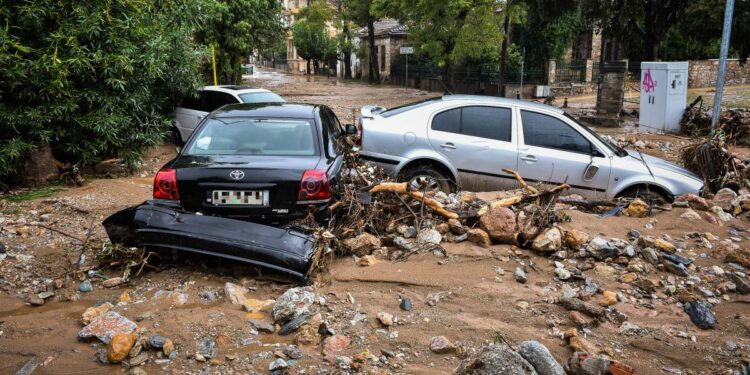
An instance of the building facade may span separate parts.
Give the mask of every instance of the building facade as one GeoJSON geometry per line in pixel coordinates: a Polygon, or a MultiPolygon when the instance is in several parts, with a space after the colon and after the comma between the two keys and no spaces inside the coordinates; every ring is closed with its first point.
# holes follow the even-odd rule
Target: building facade
{"type": "MultiPolygon", "coordinates": [[[[407,28],[396,21],[392,19],[383,19],[374,23],[374,28],[376,53],[381,81],[389,83],[394,64],[399,61],[400,47],[404,46],[408,35],[407,28]]],[[[357,69],[353,75],[364,80],[369,80],[369,75],[370,64],[369,55],[370,51],[367,28],[365,27],[356,31],[355,35],[358,41],[359,49],[362,55],[358,58],[357,69]]]]}

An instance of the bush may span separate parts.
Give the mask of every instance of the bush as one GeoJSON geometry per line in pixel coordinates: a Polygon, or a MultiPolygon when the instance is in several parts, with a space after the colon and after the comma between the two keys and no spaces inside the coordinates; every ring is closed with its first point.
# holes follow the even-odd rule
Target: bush
{"type": "Polygon", "coordinates": [[[192,36],[200,21],[200,0],[108,0],[86,1],[52,0],[24,0],[0,6],[0,177],[12,176],[21,158],[36,145],[50,144],[56,158],[75,164],[89,164],[108,157],[120,156],[131,166],[135,165],[144,147],[158,144],[169,131],[170,114],[180,97],[198,87],[200,79],[198,67],[207,50],[193,42],[192,36]]]}

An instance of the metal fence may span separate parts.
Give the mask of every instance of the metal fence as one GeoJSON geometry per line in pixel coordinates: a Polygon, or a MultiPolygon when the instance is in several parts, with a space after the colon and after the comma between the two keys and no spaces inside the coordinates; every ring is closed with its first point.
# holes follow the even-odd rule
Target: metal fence
{"type": "MultiPolygon", "coordinates": [[[[470,82],[481,82],[489,84],[494,84],[498,82],[499,76],[499,71],[496,66],[482,65],[483,66],[461,67],[456,68],[454,72],[454,78],[457,81],[470,82]]],[[[540,84],[546,83],[546,70],[544,67],[522,68],[519,67],[505,70],[502,75],[503,81],[506,84],[540,84]]],[[[408,70],[409,78],[417,80],[427,78],[432,78],[443,77],[444,71],[433,64],[425,63],[412,63],[410,60],[408,70]]],[[[401,62],[392,65],[391,70],[391,75],[397,77],[403,78],[406,74],[406,68],[405,63],[401,62]]]]}
{"type": "Polygon", "coordinates": [[[573,61],[569,63],[555,63],[555,82],[586,82],[586,61],[573,61]]]}

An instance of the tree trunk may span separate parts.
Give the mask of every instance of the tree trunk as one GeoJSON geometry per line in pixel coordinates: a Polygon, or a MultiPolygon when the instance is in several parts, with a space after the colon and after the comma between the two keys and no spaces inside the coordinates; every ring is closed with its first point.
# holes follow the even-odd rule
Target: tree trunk
{"type": "Polygon", "coordinates": [[[375,45],[374,24],[374,18],[371,17],[368,21],[367,27],[368,29],[369,56],[370,66],[369,73],[370,71],[369,80],[370,83],[380,83],[380,78],[378,61],[377,46],[375,45]]]}
{"type": "Polygon", "coordinates": [[[58,176],[58,170],[49,144],[45,143],[39,143],[33,149],[26,151],[16,165],[16,172],[10,179],[10,185],[28,187],[34,187],[46,184],[58,176]]]}
{"type": "Polygon", "coordinates": [[[444,81],[446,88],[446,94],[452,94],[454,90],[455,82],[455,66],[451,62],[447,62],[445,68],[445,77],[444,81]]]}
{"type": "Polygon", "coordinates": [[[504,84],[504,80],[503,73],[505,69],[507,58],[507,53],[509,44],[510,32],[511,27],[510,23],[509,8],[510,2],[507,2],[504,18],[503,31],[504,35],[501,50],[501,55],[499,67],[498,90],[499,96],[504,97],[506,93],[504,84]]]}
{"type": "MultiPolygon", "coordinates": [[[[351,62],[351,52],[344,52],[343,60],[344,64],[344,79],[352,79],[351,62]]],[[[344,33],[346,40],[346,42],[349,42],[348,31],[349,33],[348,24],[347,26],[345,22],[344,24],[343,33],[344,33]]]]}
{"type": "Polygon", "coordinates": [[[306,59],[306,74],[309,75],[310,75],[311,67],[311,63],[310,59],[306,59]]]}

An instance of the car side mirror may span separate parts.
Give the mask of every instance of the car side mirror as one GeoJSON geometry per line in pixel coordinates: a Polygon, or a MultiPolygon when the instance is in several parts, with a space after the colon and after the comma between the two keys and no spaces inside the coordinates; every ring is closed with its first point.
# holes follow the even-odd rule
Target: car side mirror
{"type": "Polygon", "coordinates": [[[348,135],[353,135],[357,134],[358,131],[356,126],[352,124],[346,124],[345,127],[345,133],[348,135]]]}
{"type": "Polygon", "coordinates": [[[598,171],[599,169],[598,164],[592,160],[586,168],[584,172],[583,179],[584,181],[588,182],[592,180],[598,171]]]}
{"type": "Polygon", "coordinates": [[[594,157],[605,157],[605,155],[600,151],[592,146],[591,152],[591,156],[594,157]]]}

